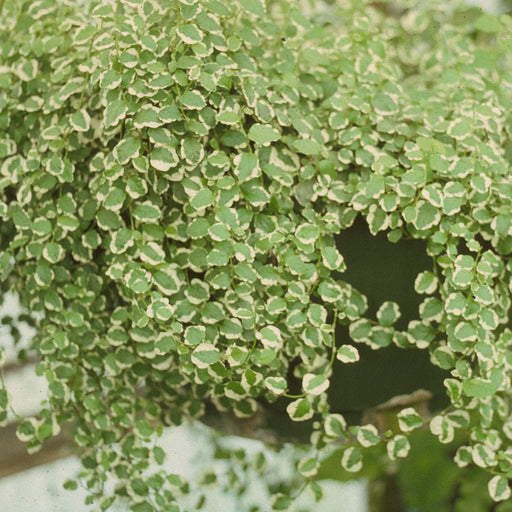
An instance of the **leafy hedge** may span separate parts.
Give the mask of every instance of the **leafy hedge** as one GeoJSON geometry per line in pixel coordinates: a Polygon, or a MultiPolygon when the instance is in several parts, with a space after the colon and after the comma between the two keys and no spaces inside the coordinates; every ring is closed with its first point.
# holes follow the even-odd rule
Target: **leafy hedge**
{"type": "MultiPolygon", "coordinates": [[[[475,464],[490,473],[489,492],[496,501],[509,499],[512,471],[511,366],[512,181],[510,177],[512,92],[510,16],[480,15],[444,2],[398,2],[398,10],[365,1],[307,2],[248,0],[210,0],[24,1],[3,2],[0,30],[0,266],[2,291],[16,290],[38,328],[31,349],[41,359],[36,370],[49,381],[49,400],[37,417],[20,420],[18,434],[33,452],[69,421],[85,467],[80,477],[101,509],[128,498],[132,511],[174,510],[175,489],[185,485],[176,475],[146,474],[151,460],[162,464],[165,453],[154,443],[164,427],[202,416],[206,400],[243,418],[252,416],[262,404],[288,396],[288,414],[294,421],[318,420],[311,438],[314,454],[301,461],[298,470],[312,481],[324,453],[341,440],[346,446],[341,462],[347,471],[360,471],[364,449],[384,442],[391,460],[408,455],[408,433],[427,423],[442,444],[451,442],[460,430],[465,440],[454,458],[458,465],[475,464]],[[331,411],[326,396],[333,365],[358,364],[358,342],[377,350],[391,344],[430,350],[432,364],[452,372],[444,382],[451,405],[429,420],[410,407],[400,413],[398,431],[380,432],[371,424],[348,428],[340,411],[331,411]],[[401,313],[396,303],[385,301],[374,319],[366,317],[367,298],[334,274],[346,268],[335,238],[359,216],[364,217],[372,233],[385,232],[391,244],[405,237],[426,240],[434,269],[417,275],[415,291],[425,296],[416,319],[404,331],[392,327],[401,313]],[[293,360],[295,377],[302,380],[303,394],[291,395],[286,376],[293,360]],[[348,326],[353,343],[335,346],[336,325],[348,326]],[[119,482],[114,494],[105,493],[105,482],[112,477],[119,482]]],[[[278,495],[274,506],[284,508],[290,500],[278,495]]],[[[0,406],[7,411],[7,394],[0,390],[0,406]]]]}

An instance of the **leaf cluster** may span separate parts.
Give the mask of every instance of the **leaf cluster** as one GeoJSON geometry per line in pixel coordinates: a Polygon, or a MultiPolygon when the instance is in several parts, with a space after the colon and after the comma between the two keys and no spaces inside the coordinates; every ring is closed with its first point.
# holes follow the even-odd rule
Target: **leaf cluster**
{"type": "MultiPolygon", "coordinates": [[[[412,407],[400,413],[398,432],[379,433],[372,424],[349,428],[340,413],[330,410],[327,395],[333,365],[358,364],[358,342],[377,349],[392,344],[429,350],[433,364],[451,372],[444,384],[452,405],[430,421],[430,430],[445,444],[460,430],[467,435],[455,458],[458,465],[474,464],[492,473],[488,491],[496,501],[509,498],[512,467],[510,404],[511,362],[512,183],[510,179],[512,81],[508,16],[465,17],[463,8],[445,11],[442,1],[405,7],[401,17],[389,17],[367,2],[343,0],[333,5],[318,2],[314,11],[301,2],[250,0],[127,0],[86,2],[40,0],[3,3],[0,42],[0,270],[2,291],[15,290],[38,323],[32,349],[41,359],[37,371],[49,381],[48,402],[39,415],[20,422],[18,434],[35,451],[67,421],[72,421],[75,441],[84,450],[82,480],[103,511],[116,501],[129,500],[132,511],[177,510],[174,499],[188,487],[179,477],[161,471],[147,475],[151,460],[161,464],[164,456],[154,441],[164,427],[202,416],[205,400],[244,419],[254,415],[262,403],[288,396],[288,414],[294,421],[319,420],[310,442],[320,455],[334,442],[347,442],[341,462],[348,471],[359,471],[364,449],[385,442],[390,459],[405,457],[410,449],[408,433],[424,423],[412,407]],[[366,316],[367,298],[342,279],[345,263],[335,237],[362,216],[373,234],[385,231],[391,244],[404,237],[426,240],[434,267],[416,277],[415,290],[424,297],[417,317],[402,331],[393,326],[401,313],[394,302],[383,303],[375,320],[366,316]],[[354,343],[335,347],[335,328],[345,324],[354,343]],[[287,378],[291,363],[304,392],[293,396],[287,378]],[[105,490],[112,477],[119,484],[113,496],[105,490]]],[[[302,460],[298,470],[309,479],[318,467],[318,456],[302,460]]],[[[279,510],[290,500],[278,495],[279,510]]],[[[2,393],[0,408],[8,408],[2,393]]]]}

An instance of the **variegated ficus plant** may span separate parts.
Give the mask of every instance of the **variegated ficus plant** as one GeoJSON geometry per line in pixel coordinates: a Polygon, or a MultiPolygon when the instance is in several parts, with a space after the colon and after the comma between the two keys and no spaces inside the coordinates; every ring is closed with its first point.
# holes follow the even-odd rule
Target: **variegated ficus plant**
{"type": "MultiPolygon", "coordinates": [[[[318,493],[317,472],[336,446],[339,471],[360,472],[366,452],[379,445],[391,460],[408,457],[414,431],[424,429],[446,445],[457,440],[453,465],[481,467],[490,496],[497,502],[510,499],[512,471],[512,332],[510,326],[512,254],[512,118],[511,17],[485,14],[451,2],[341,0],[304,2],[288,0],[12,0],[0,3],[0,265],[2,292],[15,291],[37,329],[29,350],[38,359],[37,372],[48,380],[48,397],[37,416],[19,419],[18,434],[32,453],[62,428],[70,430],[84,462],[79,479],[102,511],[124,500],[133,512],[178,511],[177,496],[188,489],[179,476],[152,469],[165,458],[157,440],[164,427],[225,412],[249,425],[258,411],[280,402],[283,417],[310,425],[309,446],[295,468],[304,485],[318,493]],[[353,425],[329,402],[332,373],[362,363],[362,347],[378,351],[389,345],[430,354],[430,366],[444,370],[445,406],[426,414],[413,405],[397,408],[393,427],[370,419],[353,425]],[[398,329],[399,304],[384,300],[375,316],[367,313],[367,298],[343,277],[347,266],[337,237],[363,219],[372,235],[384,234],[389,246],[406,239],[423,241],[431,268],[416,275],[413,292],[421,301],[415,317],[398,329]],[[349,333],[340,341],[335,331],[349,333]]],[[[293,497],[275,489],[274,509],[287,509],[293,497]]],[[[7,422],[8,394],[1,384],[0,419],[7,422]]]]}

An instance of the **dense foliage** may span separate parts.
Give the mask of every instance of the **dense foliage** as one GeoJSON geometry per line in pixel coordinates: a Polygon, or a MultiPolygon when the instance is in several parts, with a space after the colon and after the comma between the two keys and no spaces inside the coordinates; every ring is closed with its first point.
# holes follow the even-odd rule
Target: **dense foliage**
{"type": "MultiPolygon", "coordinates": [[[[512,472],[511,365],[512,182],[510,172],[512,124],[511,17],[484,15],[440,1],[379,3],[363,1],[310,2],[249,0],[119,0],[113,2],[61,0],[21,1],[2,2],[0,30],[0,266],[2,291],[16,290],[38,330],[30,349],[41,359],[36,370],[49,381],[49,400],[37,417],[20,420],[18,434],[33,452],[69,422],[84,463],[81,478],[102,510],[117,500],[128,500],[134,512],[176,510],[174,494],[187,488],[178,476],[146,472],[151,460],[161,464],[165,455],[155,442],[163,427],[203,416],[206,402],[244,419],[279,397],[288,399],[287,413],[295,421],[316,420],[310,451],[297,470],[314,485],[314,474],[333,443],[343,443],[342,467],[358,473],[365,450],[381,443],[392,460],[408,456],[410,433],[426,424],[442,444],[463,436],[454,461],[460,466],[473,464],[488,472],[489,492],[496,501],[509,499],[512,472]],[[432,364],[452,373],[444,382],[450,405],[430,420],[410,406],[399,413],[396,428],[382,432],[371,424],[348,427],[340,411],[331,411],[327,396],[333,365],[359,364],[358,343],[378,350],[391,344],[430,350],[432,364]],[[373,234],[385,232],[391,244],[403,237],[426,240],[434,269],[417,275],[415,291],[425,296],[417,317],[403,330],[393,328],[400,315],[397,303],[385,301],[373,319],[366,316],[367,298],[343,280],[344,259],[335,237],[362,216],[373,234]],[[348,326],[352,342],[335,346],[336,326],[348,326]],[[304,392],[292,394],[287,379],[291,363],[304,392]],[[112,494],[104,484],[113,477],[118,484],[112,494]]],[[[290,498],[278,494],[273,507],[286,509],[290,498]]],[[[0,406],[7,411],[7,393],[0,390],[0,406]]]]}

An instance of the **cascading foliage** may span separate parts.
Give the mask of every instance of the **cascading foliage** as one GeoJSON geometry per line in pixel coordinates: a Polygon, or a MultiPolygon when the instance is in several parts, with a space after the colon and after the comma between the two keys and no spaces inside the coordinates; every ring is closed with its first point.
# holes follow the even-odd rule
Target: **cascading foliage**
{"type": "MultiPolygon", "coordinates": [[[[36,417],[19,420],[18,435],[34,451],[68,424],[83,455],[83,481],[101,510],[126,499],[134,512],[178,510],[174,494],[187,486],[177,475],[146,471],[152,461],[162,464],[165,455],[155,442],[163,427],[203,416],[205,400],[243,419],[284,394],[288,414],[294,421],[317,420],[311,439],[313,454],[299,462],[298,471],[314,486],[316,470],[332,442],[346,445],[341,462],[346,471],[360,471],[365,449],[383,442],[391,460],[407,456],[410,432],[428,423],[441,443],[451,443],[456,433],[465,435],[454,459],[459,466],[474,464],[489,472],[489,492],[496,501],[509,499],[512,474],[511,364],[512,180],[510,170],[512,123],[511,17],[482,15],[438,1],[379,3],[357,0],[302,3],[289,0],[91,0],[12,1],[0,4],[0,264],[2,291],[15,290],[38,326],[31,348],[40,360],[36,370],[49,381],[48,400],[36,417]],[[358,342],[377,349],[392,344],[430,350],[432,364],[451,372],[445,383],[450,406],[429,420],[410,407],[399,413],[399,430],[381,433],[371,424],[348,428],[340,412],[330,410],[326,394],[333,365],[358,364],[358,342]],[[334,238],[362,215],[373,234],[385,231],[391,244],[403,237],[426,240],[434,269],[417,275],[415,292],[426,295],[417,316],[403,332],[392,327],[400,314],[397,303],[384,302],[375,319],[365,316],[366,298],[343,280],[344,260],[334,238]],[[335,324],[348,326],[353,343],[335,346],[335,324]],[[294,376],[302,381],[302,395],[291,395],[287,374],[292,361],[294,376]],[[104,483],[116,480],[116,491],[107,493],[104,483]]],[[[7,422],[8,394],[0,389],[0,419],[7,422]]],[[[279,494],[273,507],[284,510],[291,500],[279,494]]]]}

